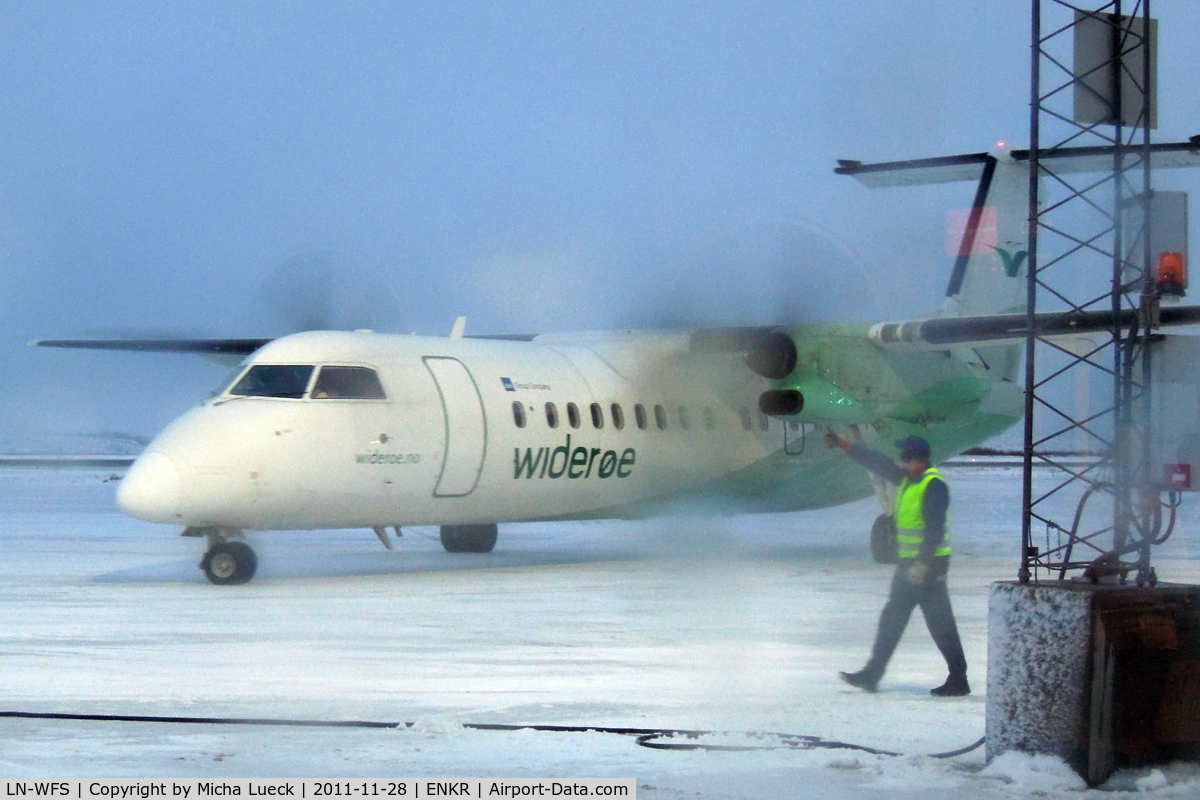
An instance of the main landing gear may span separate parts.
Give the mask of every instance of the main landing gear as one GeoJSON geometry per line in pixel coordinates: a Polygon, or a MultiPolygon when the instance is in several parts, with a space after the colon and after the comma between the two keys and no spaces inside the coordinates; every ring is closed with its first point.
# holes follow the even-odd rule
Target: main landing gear
{"type": "Polygon", "coordinates": [[[496,543],[498,534],[498,528],[496,524],[480,524],[478,525],[445,525],[440,527],[440,536],[442,545],[447,552],[456,553],[487,553],[492,551],[496,543]]]}
{"type": "Polygon", "coordinates": [[[183,532],[183,536],[207,536],[210,544],[199,565],[208,580],[215,585],[236,585],[246,583],[254,576],[257,566],[257,558],[251,547],[242,541],[228,538],[242,535],[240,531],[225,529],[201,529],[189,528],[183,532]]]}

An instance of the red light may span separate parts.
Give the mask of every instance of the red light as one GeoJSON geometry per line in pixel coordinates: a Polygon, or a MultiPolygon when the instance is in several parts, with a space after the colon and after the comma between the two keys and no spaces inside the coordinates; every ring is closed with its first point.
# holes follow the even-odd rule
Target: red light
{"type": "Polygon", "coordinates": [[[1190,489],[1190,464],[1169,464],[1165,466],[1165,480],[1166,488],[1170,491],[1178,491],[1190,489]]]}

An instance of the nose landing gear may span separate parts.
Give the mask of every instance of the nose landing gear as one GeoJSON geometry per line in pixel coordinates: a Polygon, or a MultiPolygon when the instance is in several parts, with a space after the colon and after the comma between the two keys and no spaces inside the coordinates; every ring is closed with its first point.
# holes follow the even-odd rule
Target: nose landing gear
{"type": "Polygon", "coordinates": [[[257,560],[254,551],[242,541],[226,541],[211,547],[205,554],[200,565],[210,583],[218,585],[234,585],[248,582],[256,572],[257,560]]]}
{"type": "Polygon", "coordinates": [[[236,585],[246,583],[254,576],[257,566],[257,558],[251,547],[242,541],[230,540],[226,537],[240,535],[241,531],[232,531],[224,529],[196,529],[190,528],[184,532],[183,536],[208,536],[209,546],[199,565],[208,580],[215,585],[236,585]]]}

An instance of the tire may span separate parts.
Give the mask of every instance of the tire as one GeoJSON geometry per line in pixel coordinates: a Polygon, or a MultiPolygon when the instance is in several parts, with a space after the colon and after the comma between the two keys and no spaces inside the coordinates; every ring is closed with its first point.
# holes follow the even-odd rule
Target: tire
{"type": "Polygon", "coordinates": [[[483,525],[448,525],[440,527],[440,538],[445,551],[452,553],[488,553],[492,551],[496,543],[498,535],[497,524],[485,524],[483,525]]]}
{"type": "Polygon", "coordinates": [[[893,516],[881,514],[872,525],[871,536],[871,552],[875,562],[883,564],[895,564],[899,562],[898,551],[898,544],[893,516]]]}
{"type": "Polygon", "coordinates": [[[208,580],[215,585],[236,585],[248,582],[256,573],[257,561],[254,551],[245,543],[237,541],[227,541],[216,544],[206,552],[200,566],[208,580]]]}

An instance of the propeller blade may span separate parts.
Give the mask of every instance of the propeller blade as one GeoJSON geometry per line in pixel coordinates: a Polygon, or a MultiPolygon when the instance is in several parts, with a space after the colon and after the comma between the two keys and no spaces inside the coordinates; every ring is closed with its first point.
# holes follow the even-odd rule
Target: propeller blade
{"type": "Polygon", "coordinates": [[[790,223],[753,226],[740,232],[682,262],[668,289],[654,296],[666,298],[634,315],[634,326],[656,328],[714,328],[772,326],[834,320],[878,318],[877,306],[870,284],[856,258],[829,235],[805,224],[790,223]]]}
{"type": "Polygon", "coordinates": [[[286,257],[268,273],[257,294],[257,307],[278,321],[288,333],[315,330],[399,330],[403,328],[398,298],[382,274],[364,267],[333,250],[308,250],[286,257]]]}

